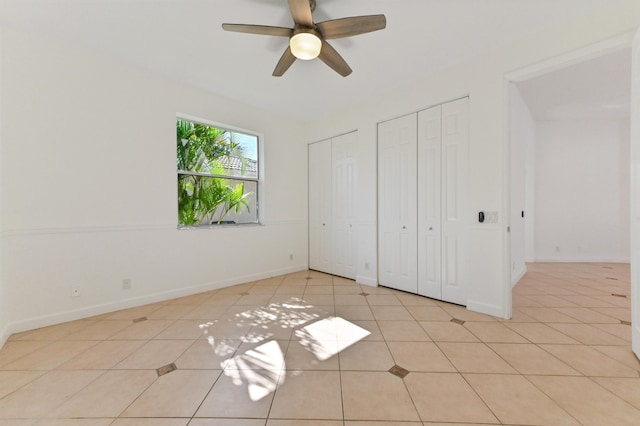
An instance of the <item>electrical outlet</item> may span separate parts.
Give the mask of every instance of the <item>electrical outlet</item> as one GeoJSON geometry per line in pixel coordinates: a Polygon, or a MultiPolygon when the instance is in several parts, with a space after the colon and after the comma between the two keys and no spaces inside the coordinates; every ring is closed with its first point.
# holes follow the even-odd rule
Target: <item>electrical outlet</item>
{"type": "Polygon", "coordinates": [[[78,297],[81,295],[80,288],[77,286],[72,286],[70,292],[71,297],[78,297]]]}
{"type": "Polygon", "coordinates": [[[127,290],[131,289],[132,285],[131,279],[130,278],[126,278],[122,280],[122,288],[123,290],[127,290]]]}

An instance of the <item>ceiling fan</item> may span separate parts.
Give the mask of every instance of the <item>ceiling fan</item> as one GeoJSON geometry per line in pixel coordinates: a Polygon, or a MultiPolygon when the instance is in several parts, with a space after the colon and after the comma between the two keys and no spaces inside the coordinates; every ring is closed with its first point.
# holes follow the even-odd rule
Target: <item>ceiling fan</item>
{"type": "Polygon", "coordinates": [[[348,76],[353,71],[342,57],[326,40],[343,38],[384,29],[386,25],[386,19],[384,15],[373,15],[350,17],[314,23],[312,15],[316,5],[316,0],[288,0],[290,10],[294,23],[294,28],[259,25],[222,23],[222,28],[227,31],[274,36],[289,37],[289,46],[280,59],[273,72],[273,76],[281,77],[297,59],[309,60],[317,57],[338,73],[344,77],[348,76]]]}

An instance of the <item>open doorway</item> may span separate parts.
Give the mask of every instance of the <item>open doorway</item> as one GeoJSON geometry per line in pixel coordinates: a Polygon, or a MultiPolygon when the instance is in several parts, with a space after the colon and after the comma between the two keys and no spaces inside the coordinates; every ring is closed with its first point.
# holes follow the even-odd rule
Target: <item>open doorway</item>
{"type": "Polygon", "coordinates": [[[598,262],[629,263],[630,133],[631,51],[629,46],[621,46],[583,61],[512,83],[510,88],[511,120],[511,281],[513,287],[525,273],[527,262],[598,262]]]}

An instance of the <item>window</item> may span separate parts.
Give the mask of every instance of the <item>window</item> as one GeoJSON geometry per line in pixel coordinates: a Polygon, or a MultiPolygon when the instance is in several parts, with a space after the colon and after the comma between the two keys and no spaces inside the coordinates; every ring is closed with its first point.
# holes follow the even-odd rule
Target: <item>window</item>
{"type": "Polygon", "coordinates": [[[258,136],[225,129],[195,121],[179,118],[176,123],[177,145],[178,218],[180,227],[231,224],[259,224],[258,203],[260,186],[258,153],[259,143],[258,136]]]}

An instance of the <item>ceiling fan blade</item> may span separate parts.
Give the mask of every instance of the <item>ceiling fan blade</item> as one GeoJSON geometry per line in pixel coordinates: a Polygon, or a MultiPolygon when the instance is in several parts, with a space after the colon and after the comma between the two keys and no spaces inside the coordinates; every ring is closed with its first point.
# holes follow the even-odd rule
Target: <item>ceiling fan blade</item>
{"type": "Polygon", "coordinates": [[[325,41],[323,39],[322,48],[319,57],[322,61],[338,73],[344,77],[348,76],[352,71],[350,67],[337,51],[330,45],[325,41]]]}
{"type": "Polygon", "coordinates": [[[317,27],[325,39],[335,39],[352,36],[384,29],[386,26],[386,20],[385,15],[374,15],[351,17],[344,18],[326,21],[317,24],[317,27]]]}
{"type": "Polygon", "coordinates": [[[222,28],[227,31],[239,32],[244,33],[264,35],[289,37],[292,35],[293,29],[290,28],[260,25],[236,24],[223,23],[222,28]]]}
{"type": "Polygon", "coordinates": [[[275,77],[280,77],[289,69],[291,65],[295,62],[296,58],[291,51],[290,47],[287,48],[281,57],[272,74],[275,77]]]}
{"type": "Polygon", "coordinates": [[[289,6],[291,13],[293,19],[295,23],[309,28],[313,27],[313,23],[311,6],[309,0],[288,0],[289,6]]]}

